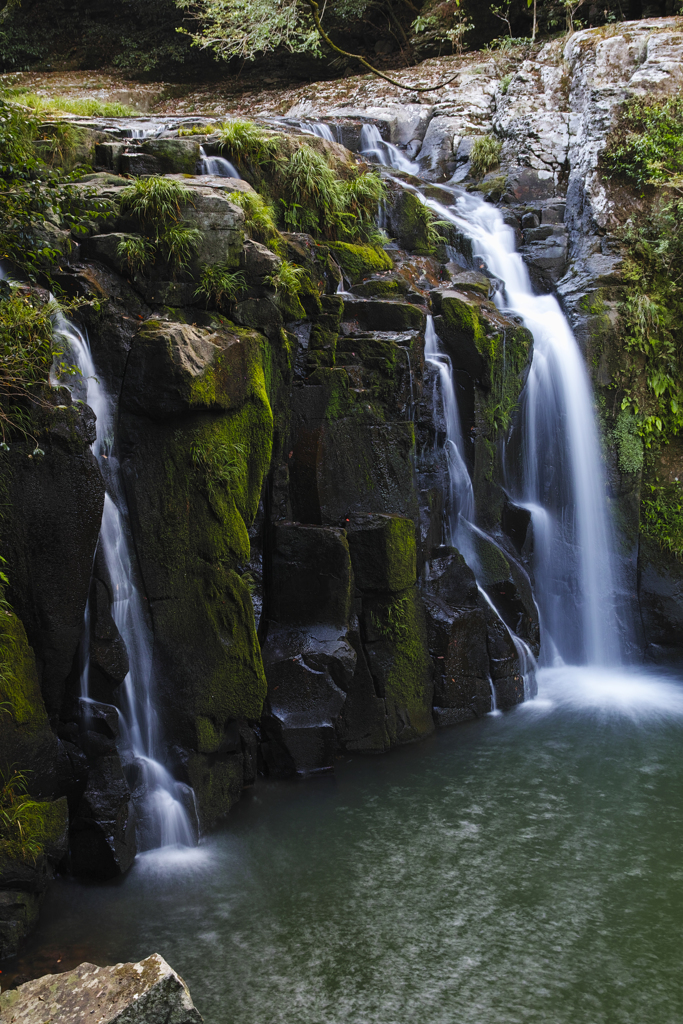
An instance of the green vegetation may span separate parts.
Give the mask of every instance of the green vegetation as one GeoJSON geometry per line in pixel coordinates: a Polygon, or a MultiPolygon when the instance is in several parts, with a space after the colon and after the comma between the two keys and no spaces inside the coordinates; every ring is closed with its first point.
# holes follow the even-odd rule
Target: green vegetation
{"type": "Polygon", "coordinates": [[[243,210],[245,215],[245,230],[248,236],[259,243],[267,245],[274,253],[281,254],[282,246],[280,235],[275,222],[273,207],[260,195],[256,192],[250,191],[236,191],[228,194],[228,199],[243,210]]]}
{"type": "Polygon", "coordinates": [[[153,244],[141,236],[135,236],[131,235],[122,239],[117,248],[117,252],[120,258],[125,260],[131,271],[142,271],[144,267],[153,261],[156,249],[153,244]]]}
{"type": "MultiPolygon", "coordinates": [[[[40,143],[36,117],[0,97],[0,259],[8,259],[26,277],[33,280],[39,272],[46,273],[63,258],[63,252],[70,247],[70,235],[83,233],[86,223],[103,219],[111,214],[111,203],[98,199],[92,189],[74,184],[72,176],[56,173],[42,160],[35,146],[40,143]]],[[[55,145],[67,144],[63,135],[55,145]]]]}
{"type": "Polygon", "coordinates": [[[144,179],[138,179],[122,191],[120,199],[120,211],[129,213],[138,222],[145,236],[130,236],[120,242],[118,249],[119,255],[125,258],[131,269],[141,269],[160,255],[173,267],[179,270],[187,270],[195,255],[201,238],[198,229],[188,228],[179,223],[183,207],[191,202],[191,192],[178,182],[161,177],[151,177],[144,179]]]}
{"type": "Polygon", "coordinates": [[[4,772],[0,771],[0,859],[27,861],[35,861],[43,849],[44,836],[40,827],[36,828],[34,809],[37,804],[28,796],[27,774],[14,767],[4,772]]]}
{"type": "Polygon", "coordinates": [[[683,182],[683,97],[677,95],[666,99],[654,101],[648,98],[635,97],[625,102],[621,108],[615,125],[602,156],[602,168],[605,176],[620,179],[639,188],[649,185],[666,183],[674,184],[683,182]]]}
{"type": "Polygon", "coordinates": [[[268,286],[273,288],[282,297],[285,302],[291,301],[297,297],[301,288],[301,279],[305,272],[304,268],[299,267],[289,261],[282,259],[277,271],[265,278],[265,282],[268,286]]]}
{"type": "Polygon", "coordinates": [[[635,416],[626,410],[622,410],[617,417],[616,424],[612,434],[613,441],[617,449],[619,468],[622,473],[638,473],[642,467],[644,459],[644,447],[643,440],[638,431],[638,424],[635,416]]]}
{"type": "Polygon", "coordinates": [[[50,98],[21,90],[14,90],[10,93],[17,103],[30,108],[39,114],[54,113],[71,114],[92,117],[98,116],[111,117],[133,116],[140,112],[119,102],[105,102],[90,98],[73,98],[62,96],[50,98]]]}
{"type": "Polygon", "coordinates": [[[673,553],[678,559],[683,558],[683,489],[679,483],[672,483],[667,485],[649,485],[650,495],[641,500],[640,528],[643,534],[658,542],[662,548],[673,553]]]}
{"type": "Polygon", "coordinates": [[[491,383],[490,391],[483,405],[483,416],[493,435],[505,431],[509,428],[513,412],[517,407],[522,386],[522,373],[526,365],[533,342],[530,332],[526,328],[521,327],[481,337],[477,341],[477,348],[488,360],[491,383]]]}
{"type": "Polygon", "coordinates": [[[202,472],[204,481],[212,506],[216,503],[218,493],[235,482],[240,473],[245,454],[244,447],[238,444],[230,444],[218,435],[212,434],[202,436],[191,445],[191,456],[194,466],[202,472]]]}
{"type": "Polygon", "coordinates": [[[490,136],[483,136],[475,141],[470,154],[470,162],[473,173],[477,176],[483,176],[494,167],[498,165],[502,146],[502,143],[490,136]]]}
{"type": "Polygon", "coordinates": [[[632,357],[626,368],[617,375],[615,383],[623,389],[622,409],[635,415],[638,432],[649,446],[653,439],[664,440],[683,429],[683,297],[681,268],[683,264],[683,199],[662,196],[638,225],[630,225],[625,233],[628,255],[624,263],[624,276],[628,286],[620,308],[620,326],[624,347],[632,357]]]}
{"type": "Polygon", "coordinates": [[[213,303],[219,308],[224,304],[230,305],[236,301],[246,285],[244,275],[241,271],[233,271],[224,263],[219,264],[207,265],[202,268],[199,284],[194,294],[197,298],[202,298],[208,303],[213,303]]]}
{"type": "Polygon", "coordinates": [[[278,135],[248,121],[238,120],[224,123],[218,127],[217,132],[222,150],[228,153],[236,163],[248,163],[260,167],[271,166],[280,162],[278,135]]]}
{"type": "Polygon", "coordinates": [[[36,293],[7,286],[6,282],[0,282],[0,433],[4,444],[17,433],[23,436],[32,436],[30,414],[32,409],[46,404],[44,390],[48,385],[49,374],[55,353],[53,347],[54,318],[57,304],[43,301],[36,293]]]}

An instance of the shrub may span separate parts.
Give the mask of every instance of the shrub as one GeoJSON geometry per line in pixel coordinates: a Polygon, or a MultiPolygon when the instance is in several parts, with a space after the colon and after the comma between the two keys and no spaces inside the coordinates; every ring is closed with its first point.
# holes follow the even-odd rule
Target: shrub
{"type": "Polygon", "coordinates": [[[677,483],[666,485],[649,485],[650,496],[642,499],[640,526],[642,532],[659,543],[662,548],[671,552],[678,558],[683,557],[683,488],[677,483]]]}
{"type": "Polygon", "coordinates": [[[650,101],[642,97],[635,97],[627,101],[620,110],[615,127],[602,154],[601,163],[604,174],[609,178],[619,178],[641,189],[644,185],[663,183],[680,176],[683,171],[683,97],[677,95],[664,100],[650,101]]]}
{"type": "Polygon", "coordinates": [[[31,407],[44,404],[43,389],[48,383],[50,371],[55,353],[53,349],[54,317],[58,306],[53,302],[42,302],[36,295],[24,293],[5,285],[5,295],[0,301],[0,432],[4,443],[16,431],[25,436],[31,436],[28,420],[31,407]]]}
{"type": "Polygon", "coordinates": [[[470,162],[473,173],[477,176],[483,176],[494,167],[498,165],[502,146],[502,143],[491,136],[484,136],[477,139],[474,144],[470,156],[470,162]]]}
{"type": "Polygon", "coordinates": [[[630,225],[624,234],[628,255],[624,263],[624,276],[628,287],[619,308],[620,326],[624,349],[633,356],[629,364],[617,374],[617,383],[625,389],[621,409],[635,416],[637,431],[649,446],[653,439],[664,440],[683,429],[683,297],[679,269],[683,260],[683,199],[668,200],[663,196],[648,216],[637,225],[630,225]]]}

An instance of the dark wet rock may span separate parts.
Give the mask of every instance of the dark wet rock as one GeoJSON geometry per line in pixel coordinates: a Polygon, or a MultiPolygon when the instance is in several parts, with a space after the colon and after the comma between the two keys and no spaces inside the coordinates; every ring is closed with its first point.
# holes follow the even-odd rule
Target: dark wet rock
{"type": "Polygon", "coordinates": [[[46,1020],[67,1024],[78,1024],[92,1020],[102,1024],[201,1024],[202,1018],[194,1006],[187,986],[158,953],[138,963],[117,964],[111,967],[100,967],[85,962],[71,971],[30,981],[0,996],[1,1019],[16,1024],[45,1024],[46,1020]]]}
{"type": "Polygon", "coordinates": [[[93,562],[104,501],[104,487],[98,465],[90,449],[94,427],[94,417],[87,406],[82,413],[70,406],[47,414],[46,433],[40,435],[39,446],[45,454],[31,455],[36,443],[14,442],[3,456],[7,509],[0,525],[10,581],[9,599],[26,629],[28,640],[35,654],[43,697],[50,717],[56,716],[62,703],[64,689],[81,636],[93,562]]]}
{"type": "Polygon", "coordinates": [[[272,564],[272,585],[270,616],[280,624],[304,625],[311,622],[317,622],[340,626],[347,622],[351,611],[352,583],[351,557],[345,531],[332,527],[323,527],[284,522],[274,526],[274,546],[272,564]]]}
{"type": "Polygon", "coordinates": [[[424,331],[426,319],[425,311],[415,304],[389,300],[352,298],[346,297],[344,303],[344,321],[357,323],[362,330],[403,332],[413,330],[424,331]]]}
{"type": "Polygon", "coordinates": [[[683,564],[662,550],[656,542],[641,534],[639,543],[638,566],[638,593],[645,643],[645,655],[648,660],[657,664],[679,666],[683,663],[683,564]]]}
{"type": "Polygon", "coordinates": [[[125,779],[119,756],[115,750],[96,759],[89,771],[87,785],[71,823],[70,852],[70,866],[75,875],[106,879],[124,873],[131,865],[136,855],[135,814],[128,785],[125,779]]]}
{"type": "Polygon", "coordinates": [[[350,514],[345,523],[356,586],[363,591],[379,591],[398,592],[412,586],[416,581],[416,562],[415,529],[413,521],[404,517],[356,512],[350,514]]]}

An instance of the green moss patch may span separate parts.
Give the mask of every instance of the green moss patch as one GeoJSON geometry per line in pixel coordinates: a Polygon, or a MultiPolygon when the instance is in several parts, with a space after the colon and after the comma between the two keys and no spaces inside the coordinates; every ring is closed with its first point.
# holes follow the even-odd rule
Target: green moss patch
{"type": "Polygon", "coordinates": [[[328,246],[337,261],[341,266],[347,278],[354,284],[358,283],[364,278],[385,270],[391,270],[394,266],[388,254],[383,250],[367,245],[342,242],[329,242],[328,246]]]}

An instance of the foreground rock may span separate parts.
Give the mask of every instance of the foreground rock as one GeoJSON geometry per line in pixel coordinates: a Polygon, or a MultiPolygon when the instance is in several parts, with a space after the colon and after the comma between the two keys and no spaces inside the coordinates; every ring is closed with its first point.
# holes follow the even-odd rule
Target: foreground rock
{"type": "Polygon", "coordinates": [[[139,963],[127,963],[105,968],[86,963],[64,974],[50,975],[29,982],[0,996],[0,1021],[4,1024],[45,1024],[49,1021],[55,1024],[80,1024],[84,1021],[92,1021],[98,1024],[182,1024],[201,1024],[202,1018],[194,1006],[187,986],[159,954],[154,954],[139,963]]]}

